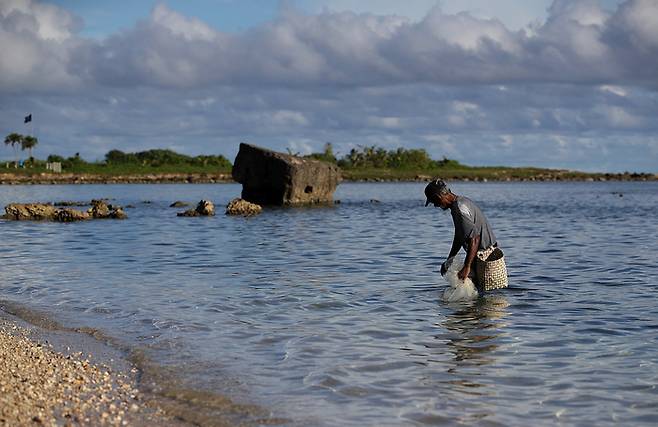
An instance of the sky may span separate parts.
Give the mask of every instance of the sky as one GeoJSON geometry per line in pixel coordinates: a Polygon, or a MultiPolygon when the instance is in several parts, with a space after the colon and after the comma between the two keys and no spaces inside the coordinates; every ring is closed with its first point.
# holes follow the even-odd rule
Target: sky
{"type": "MultiPolygon", "coordinates": [[[[40,138],[34,156],[79,154],[87,160],[102,160],[111,149],[132,152],[163,147],[187,154],[221,154],[233,161],[241,141],[280,151],[307,154],[320,151],[330,141],[339,157],[363,146],[423,148],[435,159],[447,157],[469,165],[531,166],[602,172],[658,172],[658,0],[337,0],[167,0],[163,1],[1,0],[0,11],[0,133],[30,133],[40,138]],[[32,113],[33,122],[24,125],[23,118],[32,113]]],[[[14,157],[9,147],[1,146],[0,159],[14,157]]]]}

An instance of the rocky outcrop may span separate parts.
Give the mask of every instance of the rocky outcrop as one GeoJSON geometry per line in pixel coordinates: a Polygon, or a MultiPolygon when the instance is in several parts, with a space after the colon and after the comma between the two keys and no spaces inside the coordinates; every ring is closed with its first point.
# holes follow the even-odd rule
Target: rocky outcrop
{"type": "Polygon", "coordinates": [[[261,205],[301,205],[306,204],[329,203],[333,201],[333,194],[340,179],[340,172],[337,166],[330,163],[279,153],[251,145],[242,143],[234,163],[232,174],[234,179],[243,185],[242,194],[242,199],[261,205]]]}
{"type": "Polygon", "coordinates": [[[176,201],[169,205],[169,207],[177,207],[175,208],[185,207],[189,206],[189,204],[185,202],[181,201],[176,201]]]}
{"type": "Polygon", "coordinates": [[[52,220],[59,209],[49,204],[29,203],[31,204],[10,204],[5,207],[5,212],[4,219],[23,220],[52,220]]]}
{"type": "Polygon", "coordinates": [[[240,198],[236,198],[229,203],[226,210],[225,215],[235,215],[250,216],[258,214],[263,211],[260,205],[249,202],[240,198]]]}
{"type": "Polygon", "coordinates": [[[64,208],[62,209],[58,209],[53,219],[52,220],[59,222],[72,222],[86,220],[90,218],[90,216],[88,213],[77,210],[70,208],[64,208]]]}
{"type": "Polygon", "coordinates": [[[64,222],[69,222],[89,219],[89,215],[85,212],[69,208],[57,208],[50,204],[32,203],[26,204],[10,204],[5,207],[5,214],[2,219],[17,220],[40,220],[64,222]]]}
{"type": "Polygon", "coordinates": [[[109,205],[103,200],[92,200],[91,203],[92,207],[87,211],[89,215],[96,219],[124,219],[127,217],[125,213],[121,207],[116,207],[109,205]]]}
{"type": "Polygon", "coordinates": [[[89,204],[88,202],[80,201],[57,201],[59,202],[54,202],[54,206],[63,207],[71,207],[75,206],[77,207],[84,206],[88,206],[89,204]]]}
{"type": "Polygon", "coordinates": [[[62,222],[71,222],[92,219],[102,219],[106,218],[117,219],[125,219],[127,216],[120,207],[113,207],[100,200],[92,200],[90,209],[86,212],[70,208],[60,208],[56,207],[51,204],[41,203],[15,204],[10,204],[5,207],[5,215],[1,218],[12,220],[40,220],[62,222]]]}
{"type": "Polygon", "coordinates": [[[206,216],[215,216],[215,210],[214,205],[211,201],[205,200],[201,200],[197,205],[195,209],[186,210],[188,211],[178,213],[177,216],[187,217],[206,216]]]}

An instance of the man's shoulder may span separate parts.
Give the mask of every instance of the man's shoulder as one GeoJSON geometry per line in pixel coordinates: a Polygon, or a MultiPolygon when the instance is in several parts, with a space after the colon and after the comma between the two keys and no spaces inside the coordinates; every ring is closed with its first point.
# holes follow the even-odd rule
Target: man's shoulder
{"type": "Polygon", "coordinates": [[[473,221],[474,215],[474,209],[475,205],[471,200],[465,197],[460,196],[456,202],[457,211],[463,216],[473,221]]]}

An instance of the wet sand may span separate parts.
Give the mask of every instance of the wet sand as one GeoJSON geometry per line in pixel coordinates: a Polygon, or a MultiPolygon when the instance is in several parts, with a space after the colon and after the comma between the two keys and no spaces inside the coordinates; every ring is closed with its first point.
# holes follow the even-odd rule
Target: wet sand
{"type": "Polygon", "coordinates": [[[64,327],[44,314],[8,301],[0,301],[0,426],[75,426],[79,425],[184,427],[189,426],[240,426],[289,424],[290,420],[278,418],[267,409],[256,405],[235,402],[230,397],[207,391],[186,387],[172,370],[153,363],[140,351],[121,349],[110,346],[111,339],[96,330],[85,328],[73,329],[64,327]]]}
{"type": "Polygon", "coordinates": [[[176,426],[184,425],[165,414],[160,408],[150,406],[143,401],[141,393],[136,389],[135,368],[123,373],[104,363],[95,363],[91,357],[80,352],[67,354],[55,350],[52,345],[39,339],[32,330],[22,326],[16,321],[3,316],[0,320],[0,426],[56,425],[105,425],[110,426],[135,425],[140,426],[153,425],[176,426]]]}

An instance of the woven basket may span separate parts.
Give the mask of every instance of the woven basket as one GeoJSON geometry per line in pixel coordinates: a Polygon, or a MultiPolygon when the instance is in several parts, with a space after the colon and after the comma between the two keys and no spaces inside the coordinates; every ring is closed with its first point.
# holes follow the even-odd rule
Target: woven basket
{"type": "Polygon", "coordinates": [[[486,291],[495,289],[506,288],[508,285],[507,271],[503,251],[499,248],[495,248],[486,259],[487,260],[476,259],[476,267],[478,286],[486,291]]]}

